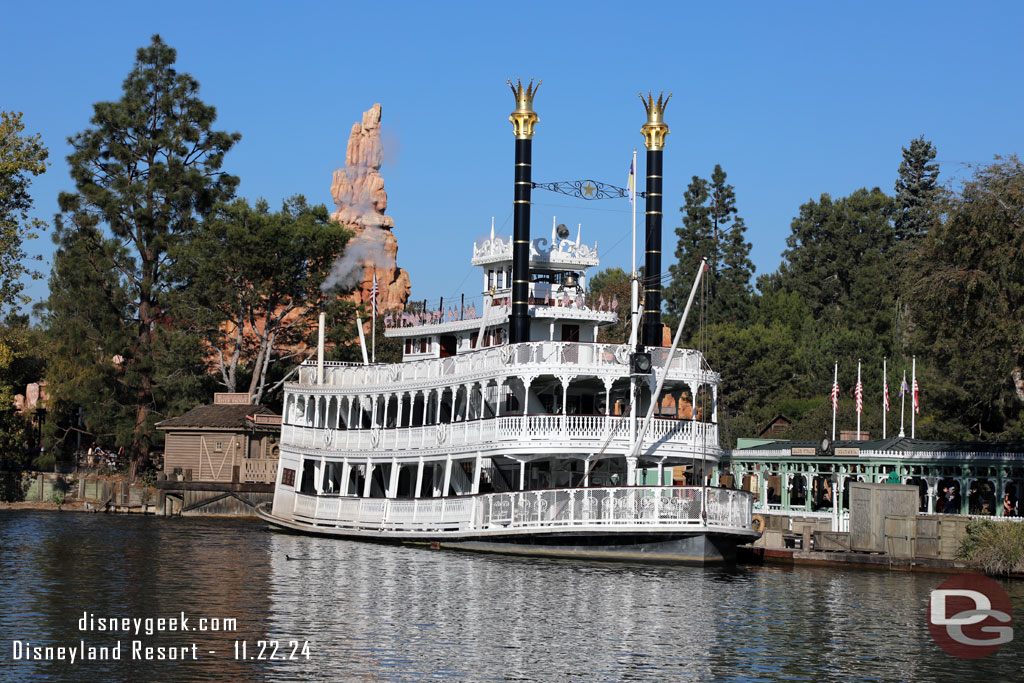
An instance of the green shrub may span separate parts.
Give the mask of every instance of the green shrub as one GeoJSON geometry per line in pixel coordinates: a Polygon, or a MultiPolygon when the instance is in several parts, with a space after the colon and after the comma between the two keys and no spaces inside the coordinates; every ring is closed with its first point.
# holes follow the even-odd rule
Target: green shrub
{"type": "Polygon", "coordinates": [[[24,500],[28,489],[31,484],[31,479],[25,479],[18,473],[11,471],[0,472],[0,502],[20,502],[24,500]]]}
{"type": "Polygon", "coordinates": [[[1010,521],[1000,522],[989,520],[974,520],[969,522],[957,553],[958,558],[977,562],[981,564],[987,574],[1008,574],[1012,572],[1024,572],[1024,524],[1010,521]]]}

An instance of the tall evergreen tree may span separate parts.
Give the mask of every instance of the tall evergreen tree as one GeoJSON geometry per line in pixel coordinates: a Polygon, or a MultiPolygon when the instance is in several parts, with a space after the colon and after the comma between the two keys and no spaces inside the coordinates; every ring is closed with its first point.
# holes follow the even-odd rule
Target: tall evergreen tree
{"type": "Polygon", "coordinates": [[[909,148],[902,148],[903,157],[898,170],[898,177],[895,183],[895,202],[894,225],[897,240],[906,240],[922,236],[932,227],[936,215],[936,203],[940,189],[937,183],[939,172],[939,165],[935,163],[936,149],[930,141],[926,141],[923,135],[911,141],[909,148]]]}
{"type": "Polygon", "coordinates": [[[814,318],[822,322],[837,323],[879,333],[880,317],[888,316],[893,292],[893,270],[887,259],[894,242],[890,221],[893,201],[879,189],[858,189],[849,196],[835,200],[826,194],[801,206],[799,215],[793,220],[777,278],[769,278],[765,283],[774,282],[783,289],[801,295],[814,318]]]}
{"type": "MultiPolygon", "coordinates": [[[[964,183],[962,191],[947,198],[941,207],[943,222],[930,231],[915,259],[908,297],[917,303],[915,346],[926,361],[937,366],[936,383],[927,389],[936,412],[951,416],[965,432],[980,437],[1024,438],[1024,164],[1014,156],[980,168],[964,183]]],[[[956,433],[942,436],[962,436],[956,433]]]]}
{"type": "Polygon", "coordinates": [[[21,279],[26,274],[39,277],[38,273],[26,267],[24,262],[27,258],[23,241],[37,237],[36,230],[44,227],[41,221],[29,217],[33,202],[28,190],[32,177],[46,172],[48,150],[42,145],[39,134],[25,136],[21,113],[0,111],[0,309],[25,302],[21,294],[23,287],[21,279]]]}
{"type": "Polygon", "coordinates": [[[712,254],[714,245],[714,224],[709,206],[710,194],[710,185],[707,180],[694,175],[684,194],[684,206],[679,209],[682,214],[682,225],[675,230],[678,240],[674,254],[675,262],[669,265],[668,271],[671,279],[663,294],[668,323],[674,326],[683,313],[701,258],[712,254]]]}
{"type": "Polygon", "coordinates": [[[755,269],[749,258],[751,244],[745,238],[746,227],[743,218],[737,215],[734,186],[726,183],[726,174],[717,163],[711,177],[711,217],[714,228],[714,248],[710,274],[713,297],[711,302],[710,317],[712,323],[723,322],[744,323],[750,314],[752,293],[751,281],[755,269]]]}
{"type": "Polygon", "coordinates": [[[752,294],[751,281],[754,267],[749,258],[751,246],[745,239],[746,224],[737,214],[734,187],[726,182],[727,177],[720,165],[716,165],[709,181],[694,175],[684,195],[685,204],[680,210],[683,215],[683,225],[675,230],[679,240],[675,253],[676,262],[668,267],[671,281],[664,293],[669,320],[674,323],[682,315],[701,257],[707,257],[710,271],[705,274],[707,281],[709,323],[745,321],[749,314],[752,294]]]}
{"type": "Polygon", "coordinates": [[[174,308],[183,319],[179,321],[204,339],[219,384],[228,392],[247,391],[258,404],[281,383],[268,381],[271,364],[309,353],[316,348],[317,311],[329,304],[339,308],[342,303],[320,289],[335,257],[341,252],[351,233],[339,223],[330,221],[324,205],[310,206],[301,195],[286,200],[280,210],[272,213],[266,201],[260,199],[253,208],[244,198],[218,207],[187,242],[180,243],[173,253],[176,277],[183,284],[173,295],[174,308]],[[243,373],[248,375],[248,385],[243,385],[243,373]]]}
{"type": "MultiPolygon", "coordinates": [[[[224,156],[241,135],[212,130],[216,110],[198,99],[199,82],[173,68],[177,52],[154,35],[150,45],[138,50],[135,64],[123,84],[123,95],[119,101],[96,103],[91,127],[69,139],[73,152],[67,157],[77,192],[60,194],[55,238],[59,247],[55,263],[56,287],[80,287],[80,299],[74,289],[53,292],[50,307],[57,323],[50,332],[79,347],[79,356],[67,359],[85,372],[100,358],[111,365],[104,374],[112,374],[126,396],[132,417],[130,453],[132,475],[149,450],[159,391],[161,353],[177,348],[177,340],[163,332],[173,329],[173,318],[165,311],[164,297],[170,286],[169,252],[217,202],[230,198],[239,179],[220,171],[224,156]],[[65,325],[73,319],[70,329],[80,331],[79,339],[71,339],[65,325]],[[84,309],[80,301],[91,300],[94,305],[84,309]]],[[[74,371],[63,378],[73,382],[74,371]]]]}

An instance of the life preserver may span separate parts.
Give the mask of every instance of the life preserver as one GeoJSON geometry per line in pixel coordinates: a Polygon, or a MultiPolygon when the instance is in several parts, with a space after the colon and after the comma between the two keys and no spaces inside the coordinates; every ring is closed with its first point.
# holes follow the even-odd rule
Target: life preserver
{"type": "Polygon", "coordinates": [[[752,529],[757,533],[761,533],[764,531],[766,524],[763,514],[755,514],[752,518],[751,525],[752,529]]]}

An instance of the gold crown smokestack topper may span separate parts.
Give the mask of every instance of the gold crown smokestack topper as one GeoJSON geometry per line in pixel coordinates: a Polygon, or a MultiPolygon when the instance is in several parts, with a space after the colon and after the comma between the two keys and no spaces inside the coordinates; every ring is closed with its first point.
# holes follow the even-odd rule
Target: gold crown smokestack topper
{"type": "Polygon", "coordinates": [[[659,98],[655,101],[650,90],[646,99],[640,92],[639,96],[644,105],[648,117],[647,121],[642,127],[641,132],[645,140],[645,145],[648,150],[658,150],[663,148],[665,144],[665,137],[671,132],[664,122],[664,111],[672,95],[671,91],[668,97],[664,99],[664,92],[660,93],[659,98]]]}
{"type": "Polygon", "coordinates": [[[514,133],[517,139],[531,139],[534,134],[534,126],[539,120],[539,116],[532,110],[534,97],[543,80],[538,80],[536,86],[533,85],[533,79],[531,79],[529,85],[524,88],[521,79],[517,79],[517,85],[512,85],[510,78],[507,82],[516,98],[516,110],[510,115],[509,120],[514,125],[514,133]]]}

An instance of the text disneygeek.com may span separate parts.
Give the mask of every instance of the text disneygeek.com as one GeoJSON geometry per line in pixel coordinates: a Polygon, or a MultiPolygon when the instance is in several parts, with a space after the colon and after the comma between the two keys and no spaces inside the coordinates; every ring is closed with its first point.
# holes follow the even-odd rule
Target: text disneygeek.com
{"type": "Polygon", "coordinates": [[[169,633],[201,633],[232,632],[237,630],[237,619],[214,617],[188,617],[182,612],[177,616],[144,618],[99,616],[85,611],[78,621],[78,632],[118,636],[122,634],[133,638],[99,644],[89,643],[82,639],[75,643],[42,643],[21,639],[11,640],[12,661],[56,661],[72,663],[92,661],[166,661],[197,660],[204,656],[217,656],[238,660],[284,661],[310,658],[310,642],[305,640],[243,639],[218,644],[220,650],[208,649],[196,641],[172,646],[153,644],[139,637],[169,633]]]}

